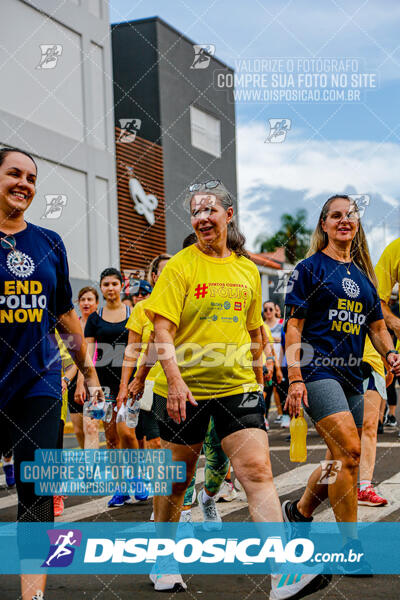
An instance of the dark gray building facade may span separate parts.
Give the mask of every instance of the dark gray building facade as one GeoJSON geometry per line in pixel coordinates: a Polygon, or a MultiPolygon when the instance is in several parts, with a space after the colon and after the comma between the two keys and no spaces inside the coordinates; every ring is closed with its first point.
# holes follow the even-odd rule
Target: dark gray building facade
{"type": "Polygon", "coordinates": [[[212,55],[215,49],[207,40],[199,39],[206,50],[184,36],[158,17],[112,25],[115,126],[122,128],[127,121],[133,122],[138,137],[162,147],[165,208],[166,248],[171,254],[181,249],[182,240],[191,230],[188,210],[182,205],[190,183],[219,179],[224,183],[236,201],[237,190],[236,171],[235,110],[232,88],[219,91],[215,84],[216,72],[234,73],[231,69],[212,55]]]}

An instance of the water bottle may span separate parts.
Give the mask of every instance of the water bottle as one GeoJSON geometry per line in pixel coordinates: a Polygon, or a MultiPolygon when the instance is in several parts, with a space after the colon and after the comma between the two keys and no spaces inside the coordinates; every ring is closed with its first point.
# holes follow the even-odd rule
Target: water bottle
{"type": "Polygon", "coordinates": [[[105,401],[106,399],[105,408],[105,414],[103,418],[103,421],[107,423],[111,422],[113,415],[115,398],[109,394],[105,394],[105,401]]]}
{"type": "Polygon", "coordinates": [[[137,396],[134,398],[128,398],[126,405],[126,421],[125,419],[126,425],[130,428],[135,428],[137,425],[139,417],[140,406],[140,402],[137,396]]]}
{"type": "Polygon", "coordinates": [[[307,452],[306,439],[308,426],[303,414],[303,407],[300,410],[300,416],[291,418],[290,429],[291,440],[290,445],[290,462],[306,462],[307,456],[307,452]]]}
{"type": "Polygon", "coordinates": [[[99,401],[91,397],[89,400],[84,403],[83,411],[83,415],[92,419],[100,420],[104,419],[106,412],[106,405],[105,401],[99,401]]]}

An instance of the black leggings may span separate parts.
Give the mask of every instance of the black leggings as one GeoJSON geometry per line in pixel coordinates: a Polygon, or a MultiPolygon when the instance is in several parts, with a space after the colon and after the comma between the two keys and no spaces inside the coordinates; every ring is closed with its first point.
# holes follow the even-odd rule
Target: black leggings
{"type": "Polygon", "coordinates": [[[46,397],[23,398],[19,397],[11,399],[5,408],[0,411],[0,430],[7,429],[11,439],[14,456],[16,485],[18,497],[18,507],[17,520],[31,522],[49,522],[54,520],[53,500],[52,496],[37,496],[34,491],[34,484],[21,482],[20,473],[20,466],[22,461],[33,461],[35,449],[56,449],[58,440],[61,410],[61,399],[46,397]]]}

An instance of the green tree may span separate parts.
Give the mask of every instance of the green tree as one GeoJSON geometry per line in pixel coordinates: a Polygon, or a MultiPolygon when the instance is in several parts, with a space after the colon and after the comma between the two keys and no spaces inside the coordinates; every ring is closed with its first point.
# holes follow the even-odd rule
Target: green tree
{"type": "Polygon", "coordinates": [[[278,247],[285,247],[286,260],[293,264],[304,258],[309,246],[311,230],[306,227],[307,211],[304,209],[300,209],[293,215],[287,213],[281,214],[281,226],[279,230],[270,237],[266,238],[261,235],[256,238],[256,243],[260,245],[260,252],[272,252],[278,247]]]}

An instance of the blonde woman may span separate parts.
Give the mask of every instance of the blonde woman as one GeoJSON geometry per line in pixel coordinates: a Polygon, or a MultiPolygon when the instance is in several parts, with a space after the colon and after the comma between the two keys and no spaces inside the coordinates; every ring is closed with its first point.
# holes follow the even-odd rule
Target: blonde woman
{"type": "Polygon", "coordinates": [[[328,497],[338,522],[357,522],[357,477],[360,455],[360,439],[363,422],[363,379],[361,367],[365,339],[367,332],[374,347],[387,361],[396,375],[400,370],[400,361],[384,322],[379,299],[375,286],[375,277],[358,209],[349,196],[332,196],[323,206],[307,258],[299,263],[291,276],[286,301],[288,320],[286,337],[289,380],[289,392],[286,404],[292,416],[298,415],[302,404],[314,422],[318,432],[328,445],[326,459],[334,462],[336,481],[327,486],[321,466],[314,471],[300,500],[294,502],[286,501],[283,505],[284,518],[288,521],[311,521],[313,512],[322,501],[328,497]]]}

